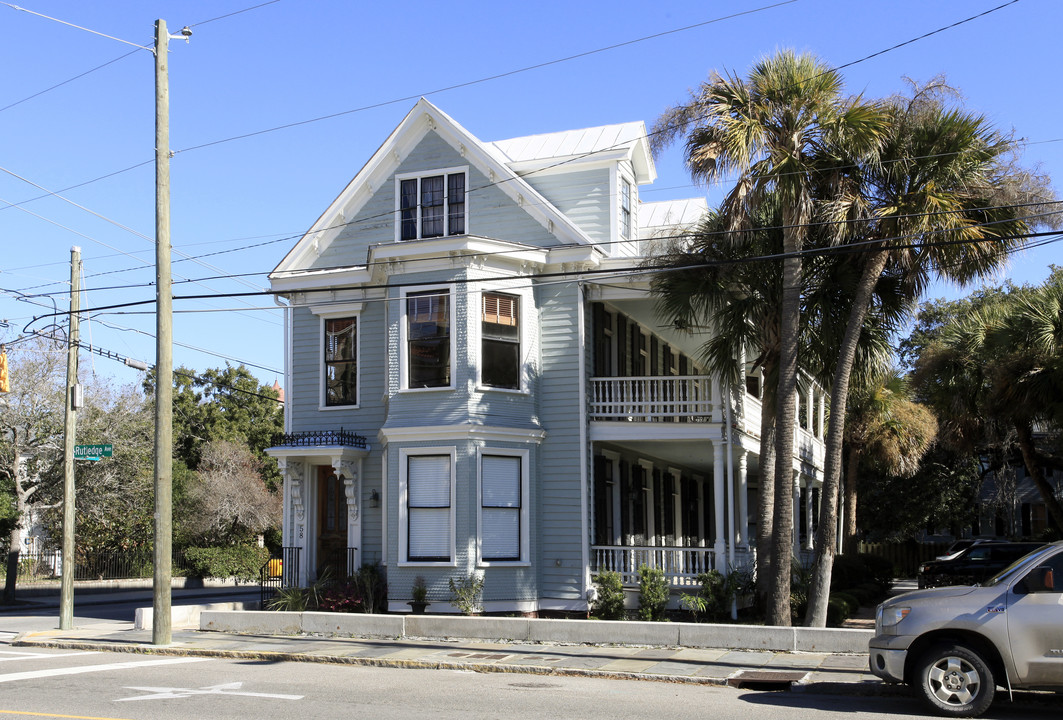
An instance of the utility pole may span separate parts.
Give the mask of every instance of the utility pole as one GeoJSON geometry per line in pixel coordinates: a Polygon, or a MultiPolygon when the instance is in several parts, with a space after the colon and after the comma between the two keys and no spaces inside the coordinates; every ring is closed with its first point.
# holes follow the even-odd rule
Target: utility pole
{"type": "Polygon", "coordinates": [[[74,549],[75,527],[75,469],[74,452],[76,440],[76,411],[82,404],[82,389],[78,381],[80,287],[81,260],[79,247],[74,245],[71,249],[70,306],[68,342],[67,385],[64,430],[64,461],[62,563],[60,609],[60,630],[68,630],[73,628],[73,585],[75,572],[74,549]]]}
{"type": "Polygon", "coordinates": [[[156,228],[157,348],[155,394],[155,512],[153,598],[153,645],[167,645],[171,643],[172,510],[172,396],[173,378],[172,355],[172,307],[170,217],[168,54],[169,36],[165,20],[159,19],[156,24],[155,44],[156,148],[156,228]]]}

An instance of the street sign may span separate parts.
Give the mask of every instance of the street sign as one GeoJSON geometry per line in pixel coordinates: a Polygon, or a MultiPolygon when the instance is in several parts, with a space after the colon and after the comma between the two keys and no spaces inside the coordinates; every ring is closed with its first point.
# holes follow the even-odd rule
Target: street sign
{"type": "Polygon", "coordinates": [[[97,444],[93,445],[75,445],[74,452],[74,460],[86,460],[97,461],[104,457],[112,457],[113,453],[113,444],[97,444]]]}

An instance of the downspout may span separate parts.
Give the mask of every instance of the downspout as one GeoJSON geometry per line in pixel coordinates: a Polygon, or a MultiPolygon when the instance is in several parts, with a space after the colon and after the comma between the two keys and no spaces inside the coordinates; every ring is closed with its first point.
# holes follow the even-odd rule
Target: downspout
{"type": "Polygon", "coordinates": [[[579,382],[578,403],[580,410],[579,438],[580,448],[580,486],[581,516],[581,545],[583,582],[582,593],[584,601],[589,603],[592,592],[590,569],[589,504],[588,479],[588,426],[589,420],[587,399],[585,311],[585,288],[582,280],[578,284],[577,321],[579,338],[578,369],[579,382]]]}

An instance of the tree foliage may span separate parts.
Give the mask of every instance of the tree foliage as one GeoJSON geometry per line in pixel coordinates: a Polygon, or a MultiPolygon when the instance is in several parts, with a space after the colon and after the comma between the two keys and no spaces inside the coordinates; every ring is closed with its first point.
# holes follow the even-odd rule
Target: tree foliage
{"type": "Polygon", "coordinates": [[[189,516],[186,520],[188,531],[203,543],[224,545],[247,543],[257,534],[279,524],[281,511],[280,493],[268,491],[263,480],[260,463],[246,444],[224,440],[214,440],[202,446],[199,469],[196,473],[196,480],[189,493],[189,516]]]}

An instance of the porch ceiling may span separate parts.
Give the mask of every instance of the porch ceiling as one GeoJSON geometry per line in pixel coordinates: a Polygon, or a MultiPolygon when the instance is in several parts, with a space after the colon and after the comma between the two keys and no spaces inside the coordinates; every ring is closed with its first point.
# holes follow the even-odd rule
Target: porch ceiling
{"type": "MultiPolygon", "coordinates": [[[[592,439],[597,445],[656,460],[663,464],[684,468],[711,478],[714,470],[714,450],[712,441],[705,437],[682,439],[647,439],[649,433],[644,433],[641,438],[596,437],[592,430],[592,439]]],[[[759,457],[754,453],[748,453],[747,458],[747,472],[751,480],[759,476],[759,457]]],[[[731,459],[737,468],[737,448],[731,459]]],[[[624,423],[624,425],[651,425],[656,426],[661,424],[624,423]]],[[[599,423],[603,425],[616,425],[619,423],[599,423]]],[[[637,428],[632,426],[631,430],[637,432],[637,428]]]]}

